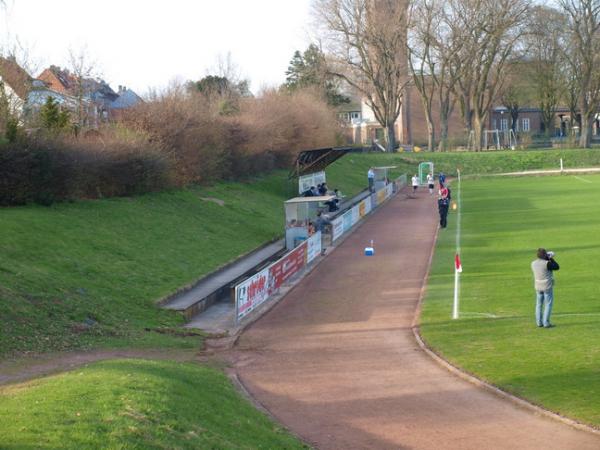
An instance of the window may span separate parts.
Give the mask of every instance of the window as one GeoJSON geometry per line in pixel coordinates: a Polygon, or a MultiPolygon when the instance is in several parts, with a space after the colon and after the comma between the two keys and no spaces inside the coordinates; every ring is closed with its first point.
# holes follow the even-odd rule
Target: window
{"type": "Polygon", "coordinates": [[[351,119],[356,120],[360,119],[360,112],[352,112],[351,115],[351,119]]]}
{"type": "Polygon", "coordinates": [[[497,121],[494,117],[494,119],[492,119],[492,124],[491,129],[493,130],[497,129],[497,121]]]}
{"type": "Polygon", "coordinates": [[[522,121],[522,131],[527,132],[531,131],[530,130],[530,119],[528,118],[523,118],[522,121]]]}
{"type": "Polygon", "coordinates": [[[501,125],[500,129],[503,130],[508,130],[508,119],[501,119],[501,125]]]}

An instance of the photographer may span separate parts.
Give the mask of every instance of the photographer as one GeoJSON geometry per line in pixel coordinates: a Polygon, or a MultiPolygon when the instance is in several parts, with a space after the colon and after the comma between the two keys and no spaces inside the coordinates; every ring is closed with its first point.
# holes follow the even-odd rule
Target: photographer
{"type": "Polygon", "coordinates": [[[534,288],[536,292],[536,306],[535,313],[536,323],[538,327],[550,328],[555,326],[550,321],[550,316],[552,311],[553,301],[553,287],[554,283],[553,272],[559,270],[559,265],[554,259],[554,252],[548,251],[540,247],[537,251],[537,259],[532,262],[531,266],[534,277],[534,288]]]}

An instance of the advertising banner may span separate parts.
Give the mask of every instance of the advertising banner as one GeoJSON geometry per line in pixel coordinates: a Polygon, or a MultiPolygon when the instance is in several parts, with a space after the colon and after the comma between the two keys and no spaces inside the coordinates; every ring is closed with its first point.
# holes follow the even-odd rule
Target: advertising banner
{"type": "Polygon", "coordinates": [[[393,184],[388,184],[386,187],[386,198],[390,198],[393,194],[393,184]]]}
{"type": "Polygon", "coordinates": [[[359,212],[360,206],[358,205],[356,205],[351,209],[352,213],[352,225],[355,225],[360,219],[360,210],[359,212]]]}
{"type": "Polygon", "coordinates": [[[235,287],[235,296],[237,308],[237,316],[239,320],[263,302],[269,297],[268,286],[268,281],[269,273],[268,269],[265,269],[235,287]]]}
{"type": "Polygon", "coordinates": [[[278,261],[268,267],[269,276],[268,291],[269,295],[273,294],[287,280],[305,266],[307,254],[307,242],[305,241],[278,261]]]}
{"type": "Polygon", "coordinates": [[[332,241],[334,241],[339,238],[343,234],[344,230],[343,223],[343,217],[338,217],[331,222],[332,226],[332,241]]]}
{"type": "Polygon", "coordinates": [[[365,205],[365,214],[369,214],[371,211],[372,210],[372,206],[371,197],[368,197],[363,200],[363,201],[365,205]]]}
{"type": "Polygon", "coordinates": [[[322,238],[320,230],[308,238],[307,243],[307,264],[314,260],[315,258],[319,256],[322,250],[322,238]]]}
{"type": "Polygon", "coordinates": [[[326,182],[326,175],[324,171],[317,172],[299,177],[299,194],[301,194],[313,186],[315,187],[322,183],[326,182]]]}
{"type": "Polygon", "coordinates": [[[352,210],[350,210],[343,214],[342,218],[343,220],[343,231],[344,233],[348,231],[352,226],[352,210]]]}
{"type": "Polygon", "coordinates": [[[377,204],[378,206],[385,202],[386,196],[386,189],[384,188],[377,191],[377,204]]]}

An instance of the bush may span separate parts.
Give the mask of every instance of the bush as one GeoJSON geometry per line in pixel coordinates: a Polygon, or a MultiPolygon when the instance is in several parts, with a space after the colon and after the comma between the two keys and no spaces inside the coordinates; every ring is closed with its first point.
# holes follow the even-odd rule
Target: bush
{"type": "Polygon", "coordinates": [[[281,93],[274,90],[265,91],[257,98],[249,97],[239,99],[239,113],[224,115],[212,102],[218,104],[220,100],[187,90],[181,86],[175,86],[167,92],[129,112],[124,119],[125,124],[150,135],[153,141],[158,142],[173,162],[176,183],[181,186],[191,183],[204,183],[226,178],[238,178],[278,168],[288,168],[290,163],[300,150],[334,145],[338,141],[339,129],[335,114],[320,97],[309,91],[301,91],[293,94],[281,93]]]}
{"type": "Polygon", "coordinates": [[[162,153],[145,139],[139,136],[125,138],[116,134],[107,133],[100,139],[73,139],[31,139],[19,144],[10,144],[0,150],[0,205],[6,206],[34,202],[46,205],[59,201],[80,198],[94,198],[133,195],[163,189],[171,185],[170,174],[170,164],[162,153]]]}

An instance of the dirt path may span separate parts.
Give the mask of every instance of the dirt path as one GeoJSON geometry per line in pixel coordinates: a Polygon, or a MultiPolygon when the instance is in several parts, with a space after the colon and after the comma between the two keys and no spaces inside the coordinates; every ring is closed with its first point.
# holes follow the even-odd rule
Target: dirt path
{"type": "Polygon", "coordinates": [[[82,351],[46,354],[33,357],[22,357],[15,360],[7,360],[0,362],[0,385],[21,382],[70,370],[93,362],[111,359],[136,358],[145,359],[159,359],[179,361],[189,361],[197,359],[197,351],[187,350],[147,350],[123,349],[121,350],[104,350],[82,351]]]}
{"type": "Polygon", "coordinates": [[[423,191],[416,200],[400,195],[375,214],[324,261],[277,306],[242,335],[234,352],[237,374],[248,391],[280,421],[308,442],[321,449],[455,449],[459,450],[506,449],[578,449],[600,449],[600,437],[534,414],[454,376],[436,363],[421,350],[415,341],[411,327],[436,230],[436,213],[433,200],[423,191]],[[376,257],[362,257],[363,249],[371,239],[375,239],[376,257]]]}

